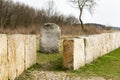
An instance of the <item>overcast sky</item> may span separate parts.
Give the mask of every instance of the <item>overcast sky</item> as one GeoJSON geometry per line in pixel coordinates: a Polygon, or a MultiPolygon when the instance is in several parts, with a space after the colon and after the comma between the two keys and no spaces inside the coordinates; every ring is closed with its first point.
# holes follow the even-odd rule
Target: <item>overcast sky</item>
{"type": "MultiPolygon", "coordinates": [[[[97,6],[95,8],[93,15],[92,15],[87,12],[84,13],[83,18],[84,23],[98,23],[112,26],[119,27],[120,27],[120,0],[97,0],[97,6]]],[[[77,17],[78,19],[79,14],[78,10],[72,7],[71,6],[69,2],[67,1],[69,0],[52,0],[56,3],[55,4],[57,11],[58,11],[63,14],[68,15],[72,14],[73,15],[77,17]]],[[[47,6],[45,5],[47,1],[50,1],[48,0],[12,0],[15,2],[19,1],[20,2],[27,4],[30,6],[34,6],[32,7],[39,9],[44,8],[47,6]]]]}

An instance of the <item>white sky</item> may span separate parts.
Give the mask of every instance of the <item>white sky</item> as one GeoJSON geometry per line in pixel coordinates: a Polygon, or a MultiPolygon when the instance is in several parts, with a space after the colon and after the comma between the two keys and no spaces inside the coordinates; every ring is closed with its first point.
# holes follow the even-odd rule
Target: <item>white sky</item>
{"type": "MultiPolygon", "coordinates": [[[[84,16],[83,14],[83,19],[84,23],[98,23],[102,24],[109,25],[117,27],[120,27],[120,0],[97,0],[97,7],[96,5],[95,10],[93,14],[94,15],[92,15],[87,12],[85,12],[84,16]]],[[[56,9],[61,13],[66,15],[70,15],[71,14],[77,17],[79,16],[79,11],[75,8],[72,7],[68,1],[69,0],[53,0],[55,3],[56,9]]],[[[45,5],[47,1],[50,1],[48,0],[12,0],[16,2],[17,1],[27,4],[30,6],[34,6],[32,7],[40,9],[46,7],[46,5],[45,5]]]]}

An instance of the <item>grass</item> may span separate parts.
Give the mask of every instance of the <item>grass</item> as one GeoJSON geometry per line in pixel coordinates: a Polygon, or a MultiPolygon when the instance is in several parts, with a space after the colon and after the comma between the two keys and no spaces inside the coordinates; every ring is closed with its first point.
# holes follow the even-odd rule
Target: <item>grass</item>
{"type": "Polygon", "coordinates": [[[41,65],[41,69],[44,70],[49,70],[52,71],[50,70],[57,71],[62,69],[61,63],[62,65],[62,54],[61,53],[57,54],[59,53],[52,54],[48,54],[38,53],[37,56],[38,56],[37,59],[37,64],[40,65],[41,65]]]}

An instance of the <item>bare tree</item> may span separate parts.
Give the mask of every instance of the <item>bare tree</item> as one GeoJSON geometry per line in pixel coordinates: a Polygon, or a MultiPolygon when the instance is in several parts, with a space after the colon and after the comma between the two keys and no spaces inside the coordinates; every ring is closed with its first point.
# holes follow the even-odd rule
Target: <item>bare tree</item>
{"type": "Polygon", "coordinates": [[[46,10],[44,9],[38,10],[28,6],[29,5],[26,5],[22,3],[17,2],[15,3],[11,0],[0,0],[0,30],[9,29],[16,29],[21,27],[26,28],[30,28],[34,25],[41,25],[47,22],[50,22],[58,24],[64,26],[64,25],[68,25],[75,24],[79,22],[79,20],[78,20],[73,16],[71,15],[67,16],[60,14],[61,13],[57,11],[54,3],[53,0],[50,0],[48,3],[47,9],[46,10]]]}
{"type": "Polygon", "coordinates": [[[4,0],[1,0],[0,3],[0,28],[3,29],[8,23],[9,25],[11,14],[12,16],[12,6],[10,5],[13,5],[12,1],[8,1],[4,2],[4,0]]]}
{"type": "Polygon", "coordinates": [[[67,24],[71,24],[70,25],[79,23],[79,20],[74,16],[70,15],[65,19],[67,20],[65,20],[67,24]]]}
{"type": "Polygon", "coordinates": [[[91,14],[93,10],[95,5],[96,5],[96,4],[95,0],[70,0],[70,2],[74,4],[79,10],[79,14],[80,12],[79,16],[79,20],[81,24],[81,27],[84,31],[83,19],[82,21],[82,16],[84,9],[87,9],[91,14]]]}
{"type": "Polygon", "coordinates": [[[56,12],[55,8],[55,4],[53,0],[49,0],[47,3],[47,7],[46,10],[47,14],[49,17],[53,15],[54,15],[55,11],[56,12]]]}

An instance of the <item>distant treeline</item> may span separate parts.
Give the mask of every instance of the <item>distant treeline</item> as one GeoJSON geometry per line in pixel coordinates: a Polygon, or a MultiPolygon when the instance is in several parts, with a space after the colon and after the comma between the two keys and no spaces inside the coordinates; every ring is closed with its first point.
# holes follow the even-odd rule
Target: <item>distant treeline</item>
{"type": "Polygon", "coordinates": [[[9,27],[10,28],[15,28],[19,26],[26,27],[28,27],[32,25],[41,25],[47,22],[51,22],[55,23],[59,25],[68,25],[75,24],[79,22],[78,19],[77,19],[73,16],[72,15],[66,16],[63,15],[58,13],[59,12],[55,12],[55,14],[51,16],[49,15],[48,14],[46,10],[44,9],[38,10],[28,6],[28,5],[23,4],[18,2],[16,3],[12,2],[14,1],[8,0],[0,0],[0,29],[4,29],[9,27]]]}

